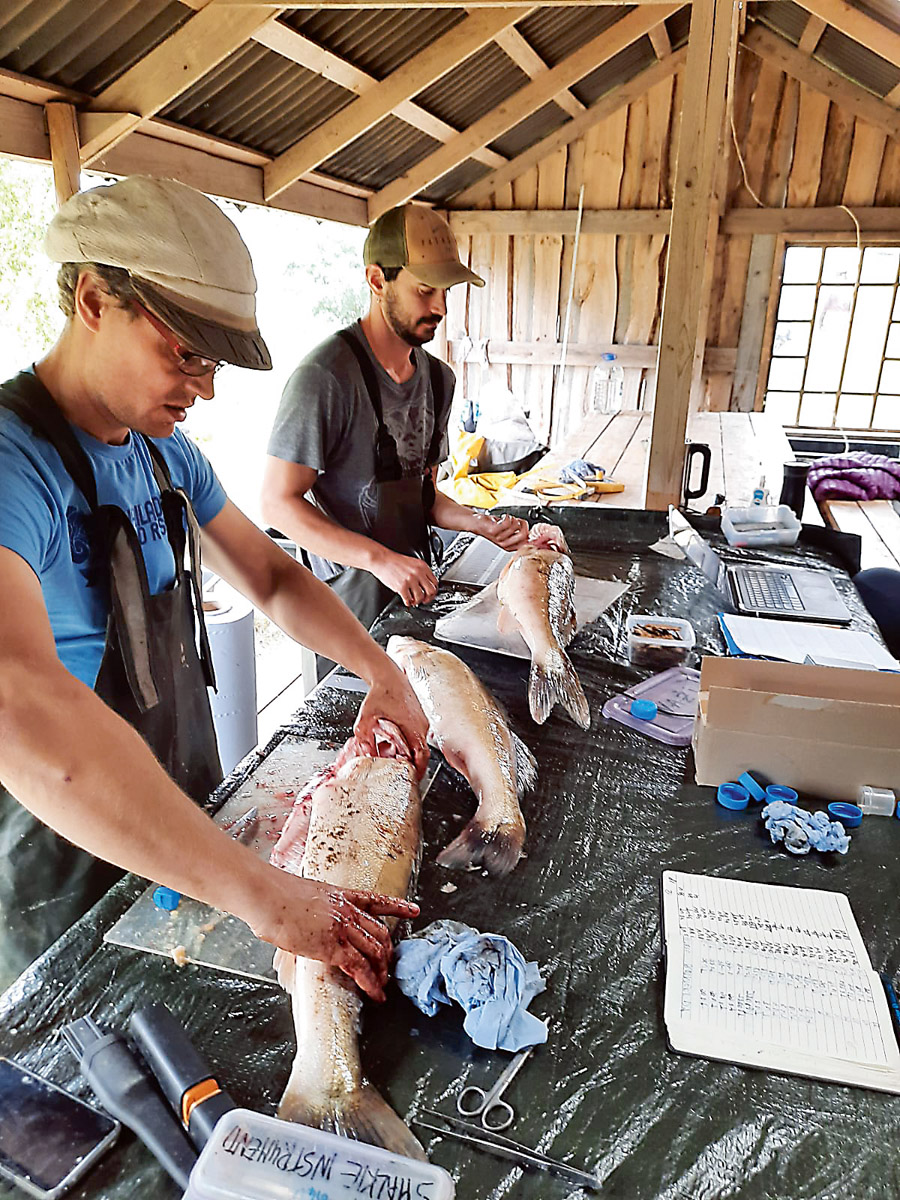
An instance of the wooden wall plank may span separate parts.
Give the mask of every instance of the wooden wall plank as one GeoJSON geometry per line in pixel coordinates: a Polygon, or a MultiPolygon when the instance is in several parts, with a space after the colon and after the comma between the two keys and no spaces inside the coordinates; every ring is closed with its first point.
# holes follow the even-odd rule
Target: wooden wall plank
{"type": "Polygon", "coordinates": [[[745,412],[753,411],[761,359],[768,301],[770,293],[777,237],[773,234],[753,236],[748,268],[747,283],[737,351],[731,408],[745,412]]]}
{"type": "MultiPolygon", "coordinates": [[[[758,57],[739,47],[738,49],[732,117],[738,144],[743,148],[746,143],[752,112],[752,101],[762,64],[758,57]]],[[[726,207],[734,207],[738,202],[738,197],[742,195],[746,196],[740,164],[736,155],[731,156],[726,188],[726,207]]]]}
{"type": "Polygon", "coordinates": [[[822,156],[820,184],[817,193],[816,202],[817,206],[829,206],[841,203],[852,149],[855,118],[845,109],[838,105],[832,104],[829,111],[822,156]]]}
{"type": "Polygon", "coordinates": [[[793,156],[799,109],[799,82],[787,75],[784,81],[767,176],[762,197],[769,207],[783,207],[787,198],[788,184],[793,156]]]}
{"type": "Polygon", "coordinates": [[[801,84],[797,131],[793,161],[788,188],[788,207],[811,207],[815,205],[821,174],[821,163],[830,102],[827,98],[805,85],[801,84]]]}
{"type": "Polygon", "coordinates": [[[874,203],[887,137],[884,131],[858,119],[855,124],[852,148],[842,202],[849,206],[870,206],[874,203]]]}
{"type": "Polygon", "coordinates": [[[875,196],[875,205],[900,205],[900,140],[890,139],[886,145],[875,196]]]}
{"type": "MultiPolygon", "coordinates": [[[[532,338],[538,342],[557,342],[558,336],[562,236],[546,234],[535,237],[534,250],[535,263],[534,268],[535,289],[533,297],[534,311],[532,325],[532,338]]],[[[532,425],[539,439],[549,442],[552,420],[552,404],[554,371],[552,367],[533,369],[529,379],[529,407],[533,413],[532,425]]],[[[564,146],[538,166],[537,207],[551,209],[562,207],[565,196],[565,178],[567,151],[564,146]]]]}
{"type": "MultiPolygon", "coordinates": [[[[512,315],[513,341],[532,341],[533,308],[532,299],[535,283],[534,256],[534,235],[514,235],[513,240],[513,311],[512,315]]],[[[533,209],[537,208],[538,169],[535,165],[512,182],[513,203],[516,209],[533,209]]],[[[510,387],[521,403],[524,410],[531,421],[538,415],[529,408],[529,384],[530,368],[526,366],[513,366],[510,373],[510,387]]]]}

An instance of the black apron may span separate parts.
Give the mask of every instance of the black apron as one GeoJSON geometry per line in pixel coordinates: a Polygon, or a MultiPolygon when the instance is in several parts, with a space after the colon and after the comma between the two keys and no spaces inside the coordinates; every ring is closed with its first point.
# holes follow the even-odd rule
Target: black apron
{"type": "MultiPolygon", "coordinates": [[[[395,443],[384,421],[378,376],[370,356],[352,331],[344,328],[338,334],[357,360],[368,397],[376,417],[377,429],[375,453],[376,516],[366,536],[399,554],[418,557],[432,565],[440,560],[441,542],[431,536],[428,520],[436,496],[431,472],[404,478],[395,443]]],[[[368,630],[384,608],[396,594],[363,568],[346,568],[327,582],[368,630]]],[[[439,360],[427,354],[435,422],[426,462],[436,462],[442,436],[437,417],[443,408],[444,384],[439,360]]],[[[320,658],[317,672],[320,680],[332,665],[329,660],[320,658]]]]}
{"type": "MultiPolygon", "coordinates": [[[[159,489],[167,533],[175,562],[175,579],[170,589],[151,596],[138,535],[125,512],[114,505],[99,505],[91,462],[58,407],[35,375],[25,372],[0,387],[0,402],[53,446],[92,510],[87,520],[92,570],[90,585],[103,588],[110,602],[105,647],[95,687],[96,694],[139,732],[172,779],[200,804],[223,778],[206,687],[215,685],[202,607],[198,524],[185,493],[173,487],[164,459],[152,442],[145,440],[159,489]],[[190,569],[185,564],[186,548],[190,557],[190,569]]],[[[109,889],[123,872],[72,845],[45,826],[0,785],[0,979],[8,983],[109,889]]]]}

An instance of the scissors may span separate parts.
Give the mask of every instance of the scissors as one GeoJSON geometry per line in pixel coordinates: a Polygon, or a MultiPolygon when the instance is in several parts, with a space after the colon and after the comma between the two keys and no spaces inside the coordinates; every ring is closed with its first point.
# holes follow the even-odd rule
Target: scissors
{"type": "Polygon", "coordinates": [[[463,1089],[457,1099],[457,1109],[460,1114],[471,1117],[480,1116],[480,1123],[484,1129],[494,1131],[506,1129],[513,1122],[515,1114],[512,1106],[500,1097],[533,1050],[533,1046],[520,1052],[508,1065],[492,1088],[487,1092],[478,1086],[470,1085],[463,1089]],[[500,1120],[488,1120],[491,1112],[499,1112],[500,1120]],[[467,1096],[474,1098],[474,1105],[471,1101],[465,1101],[467,1096]]]}

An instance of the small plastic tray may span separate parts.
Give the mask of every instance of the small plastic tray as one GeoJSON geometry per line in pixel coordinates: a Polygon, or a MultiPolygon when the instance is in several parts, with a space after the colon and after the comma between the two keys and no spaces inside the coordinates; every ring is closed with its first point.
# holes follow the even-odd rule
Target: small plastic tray
{"type": "Polygon", "coordinates": [[[795,545],[801,529],[801,522],[787,505],[770,506],[754,505],[746,508],[725,508],[721,518],[721,530],[730,545],[738,547],[781,545],[790,546],[795,545]]]}
{"type": "Polygon", "coordinates": [[[451,1177],[439,1166],[406,1158],[371,1145],[243,1109],[235,1109],[221,1116],[193,1168],[183,1200],[288,1200],[315,1196],[317,1200],[343,1200],[363,1196],[426,1196],[433,1200],[453,1200],[456,1191],[451,1177]]]}
{"type": "Polygon", "coordinates": [[[642,614],[632,614],[626,618],[626,630],[629,661],[634,664],[662,669],[682,663],[695,645],[694,629],[689,621],[683,618],[642,614]],[[675,637],[662,637],[644,636],[638,631],[652,628],[664,628],[673,632],[675,637]]]}
{"type": "Polygon", "coordinates": [[[700,671],[683,666],[676,666],[660,673],[609,699],[603,707],[603,717],[615,720],[652,738],[672,746],[683,747],[690,744],[699,691],[700,671]],[[656,703],[658,710],[656,717],[649,722],[632,716],[629,710],[633,700],[638,698],[651,700],[656,703]]]}

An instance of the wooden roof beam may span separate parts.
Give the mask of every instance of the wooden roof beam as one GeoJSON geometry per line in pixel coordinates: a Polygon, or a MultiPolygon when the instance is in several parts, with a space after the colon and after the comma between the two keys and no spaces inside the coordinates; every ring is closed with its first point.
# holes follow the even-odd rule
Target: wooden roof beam
{"type": "MultiPolygon", "coordinates": [[[[499,33],[494,40],[508,56],[529,78],[534,79],[549,70],[548,66],[523,35],[511,26],[499,33]]],[[[554,102],[571,116],[576,116],[587,107],[568,89],[564,89],[554,97],[554,102]]]]}
{"type": "Polygon", "coordinates": [[[801,0],[802,7],[816,17],[895,66],[900,68],[900,34],[886,26],[845,0],[801,0]]]}
{"type": "Polygon", "coordinates": [[[741,44],[751,51],[858,117],[883,130],[892,138],[900,138],[900,112],[881,99],[806,55],[800,53],[791,43],[757,24],[743,37],[741,44]]]}
{"type": "Polygon", "coordinates": [[[526,85],[459,134],[449,143],[435,151],[373,196],[369,203],[370,220],[374,220],[385,211],[408,200],[472,155],[473,150],[486,145],[550,101],[557,94],[606,62],[659,23],[661,12],[668,15],[681,5],[635,8],[602,33],[568,56],[544,74],[526,85]]]}
{"type": "Polygon", "coordinates": [[[80,172],[79,139],[76,112],[73,105],[64,101],[54,101],[46,104],[44,110],[46,119],[57,206],[59,207],[80,190],[80,172]]]}
{"type": "Polygon", "coordinates": [[[659,61],[640,72],[630,80],[607,93],[578,116],[519,155],[454,197],[451,202],[454,208],[461,208],[480,203],[503,185],[508,183],[562,147],[582,136],[592,127],[634,101],[655,85],[677,71],[683,65],[687,49],[683,47],[664,60],[659,61]]]}
{"type": "MultiPolygon", "coordinates": [[[[276,18],[271,18],[253,34],[253,40],[299,65],[360,96],[380,85],[378,79],[346,60],[292,29],[276,18]]],[[[459,132],[456,128],[430,113],[412,100],[407,100],[395,106],[394,115],[408,124],[440,142],[447,142],[459,132]]],[[[506,160],[495,152],[484,148],[473,156],[493,167],[501,166],[506,160]]]]}
{"type": "Polygon", "coordinates": [[[801,53],[809,55],[813,54],[827,26],[827,22],[814,15],[810,14],[798,43],[797,48],[801,53]]]}
{"type": "Polygon", "coordinates": [[[672,52],[672,45],[664,22],[661,23],[648,31],[648,35],[658,60],[661,60],[669,56],[672,52]]]}
{"type": "Polygon", "coordinates": [[[726,85],[732,48],[734,0],[694,0],[684,79],[684,96],[680,123],[671,225],[660,326],[657,386],[644,492],[644,508],[663,509],[670,503],[678,504],[681,498],[685,438],[697,357],[705,348],[700,326],[705,305],[702,292],[707,272],[707,248],[713,216],[717,211],[716,180],[726,101],[726,85]]]}
{"type": "Polygon", "coordinates": [[[500,32],[529,13],[531,8],[507,8],[503,10],[480,12],[467,17],[410,59],[369,92],[324,122],[277,157],[265,170],[267,200],[276,196],[302,175],[354,141],[395,110],[397,106],[425,89],[455,66],[481,49],[500,32]]]}

